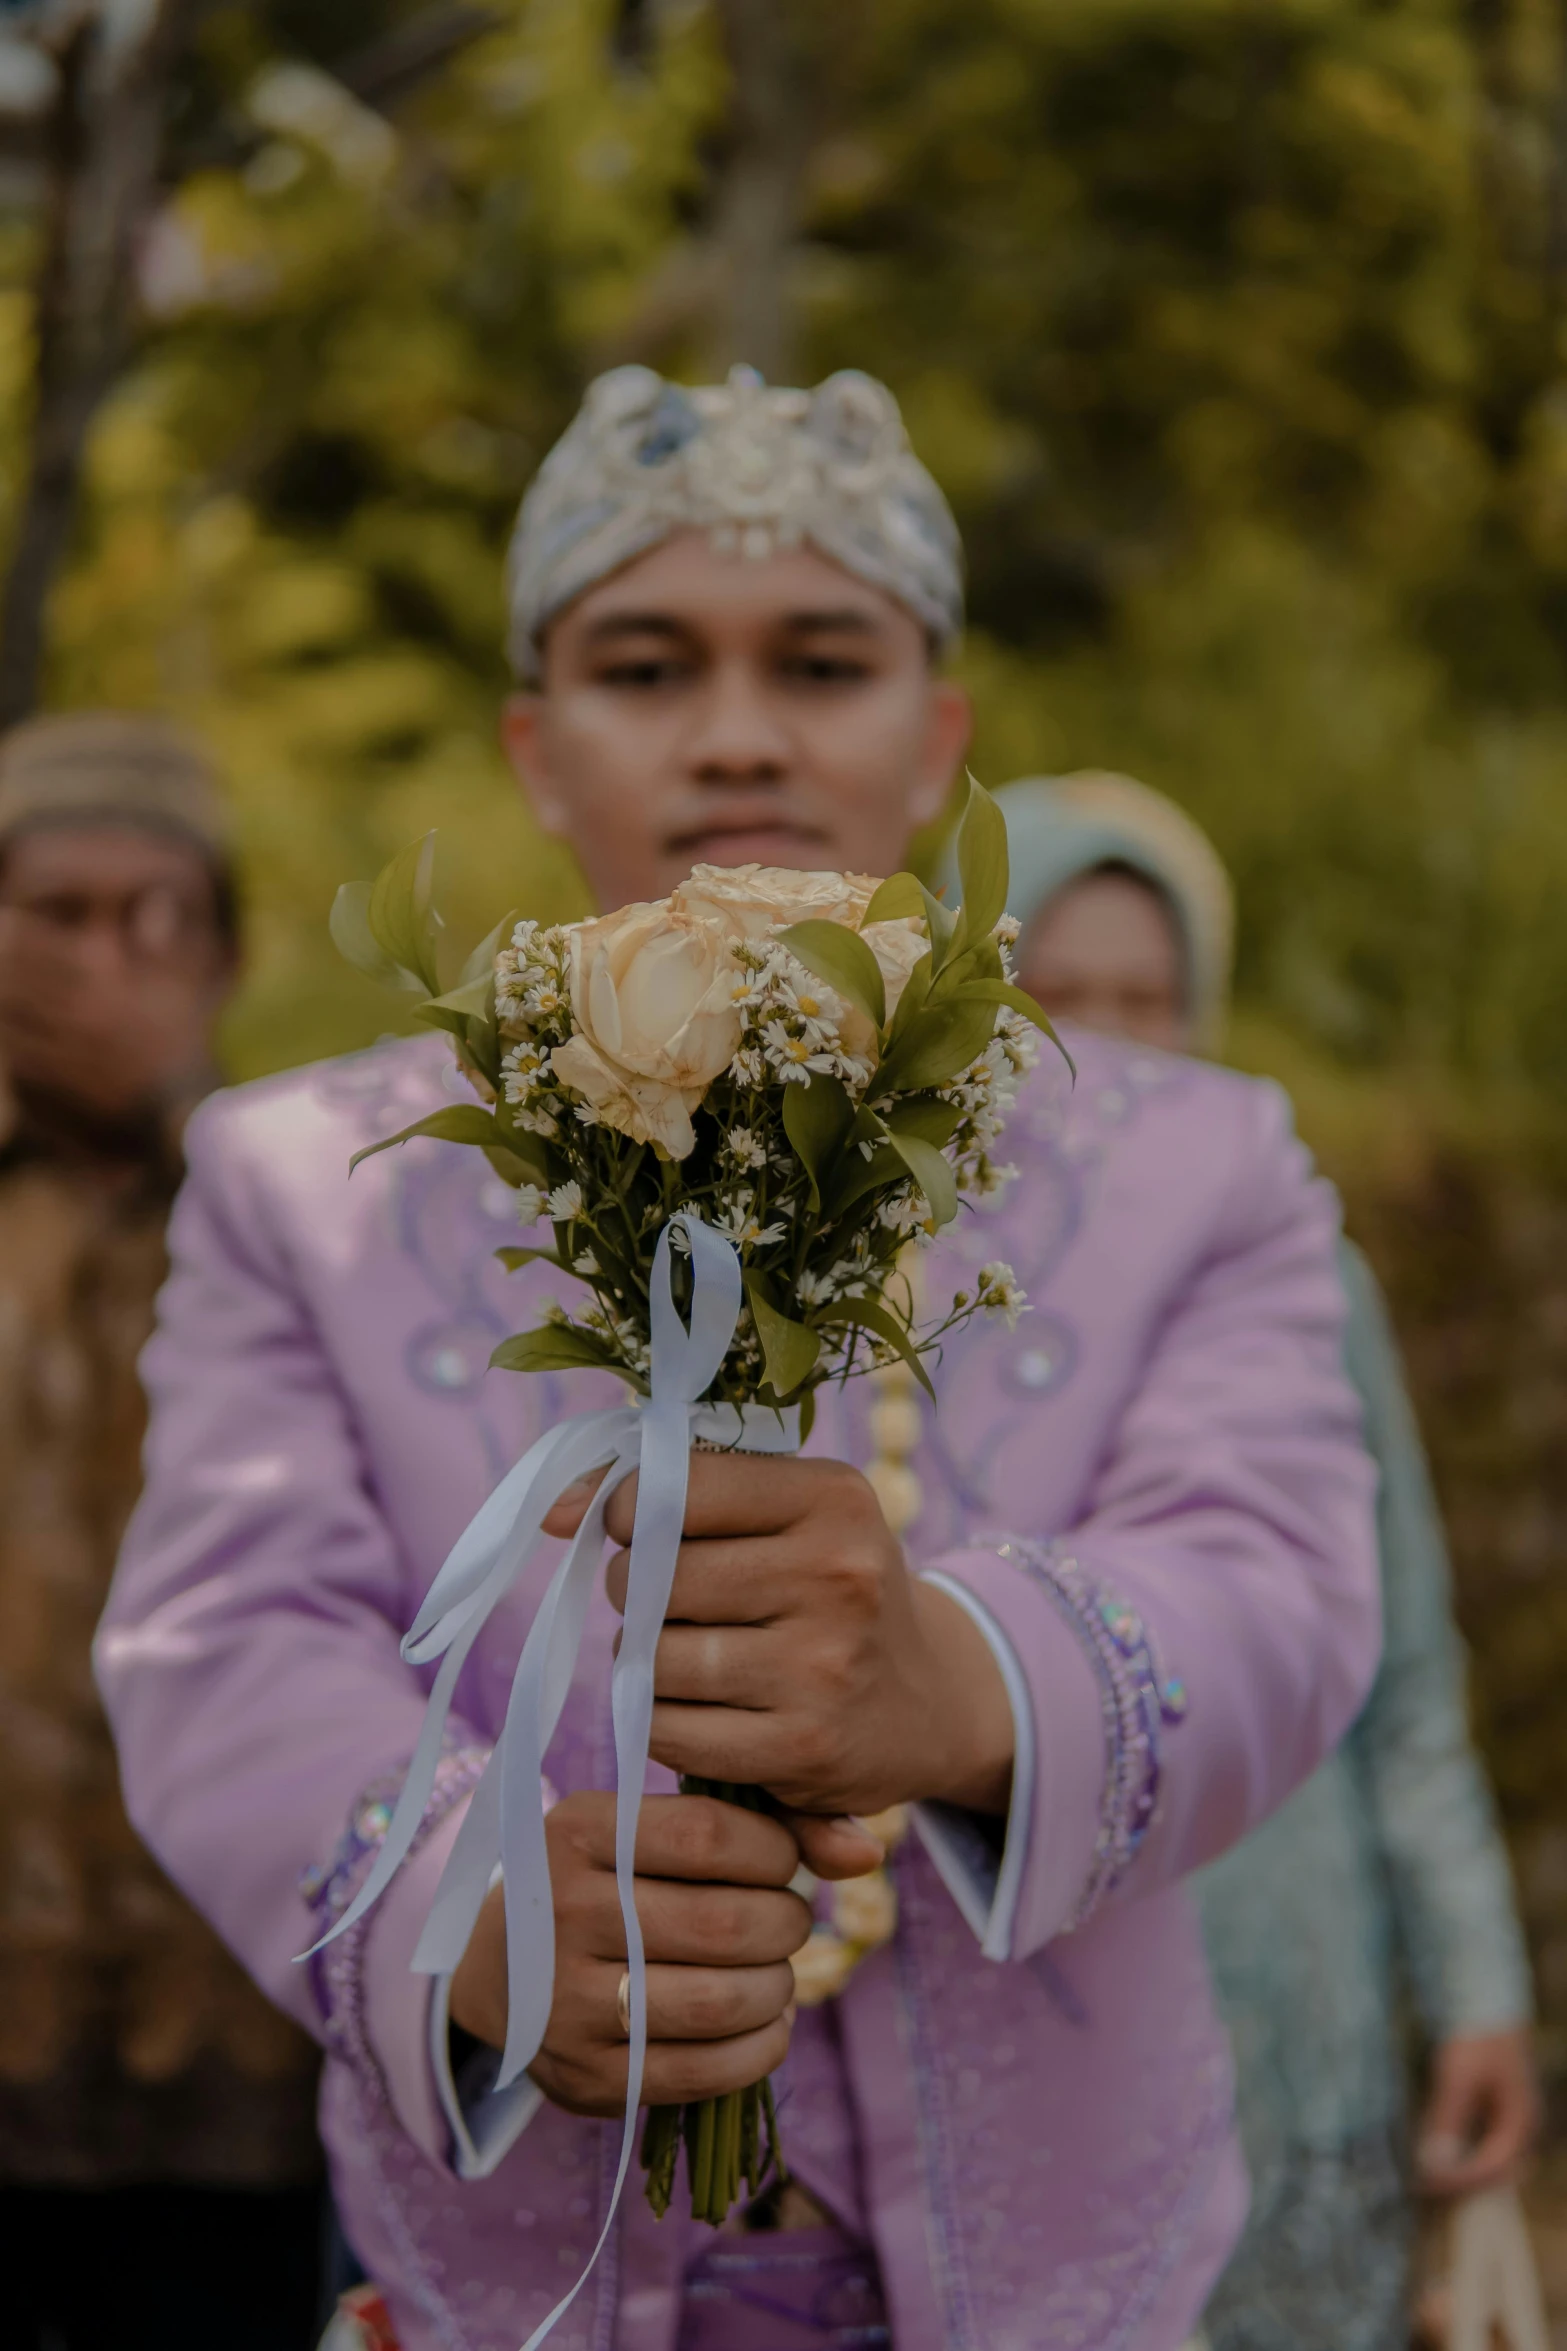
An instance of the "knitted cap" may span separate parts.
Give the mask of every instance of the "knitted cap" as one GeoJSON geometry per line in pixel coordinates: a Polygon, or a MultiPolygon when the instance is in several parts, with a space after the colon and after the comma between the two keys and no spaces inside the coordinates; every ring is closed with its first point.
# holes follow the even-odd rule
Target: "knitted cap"
{"type": "Polygon", "coordinates": [[[193,739],[166,721],[146,714],[94,711],[42,716],[20,724],[0,740],[0,841],[24,824],[46,819],[98,817],[180,831],[190,837],[219,866],[226,864],[231,850],[230,824],[212,763],[193,739]]]}

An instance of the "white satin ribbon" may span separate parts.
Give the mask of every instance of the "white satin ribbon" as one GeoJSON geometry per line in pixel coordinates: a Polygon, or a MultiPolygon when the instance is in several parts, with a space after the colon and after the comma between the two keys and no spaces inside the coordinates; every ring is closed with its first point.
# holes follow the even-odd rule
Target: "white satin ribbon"
{"type": "Polygon", "coordinates": [[[738,1256],[731,1242],[685,1209],[660,1232],[652,1270],[650,1394],[646,1402],[574,1416],[542,1437],[501,1481],[445,1559],[401,1648],[409,1664],[440,1660],[417,1745],[380,1853],[353,1902],[313,1951],[358,1923],[385,1890],[410,1850],[433,1791],[446,1720],[464,1663],[494,1609],[516,1585],[540,1538],[544,1518],[568,1487],[601,1466],[607,1473],[543,1597],[521,1653],[502,1730],[453,1845],[411,1964],[418,1973],[449,1974],[463,1956],[498,1863],[502,1873],[507,1934],[508,2024],[498,2089],[517,2079],[539,2051],[552,2006],[555,1965],[553,1909],[541,1797],[543,1762],[573,1678],[612,1492],[632,1471],[640,1472],[621,1643],[610,1682],[617,1782],[616,1879],[628,1953],[630,2032],[628,2091],[619,2166],[608,2214],[586,2271],[523,2347],[534,2351],[581,2290],[611,2228],[634,2150],[647,2043],[646,1968],[633,1891],[636,1830],[648,1762],[655,1650],[666,1615],[684,1520],[692,1442],[787,1454],[799,1447],[798,1412],[698,1404],[728,1351],[743,1300],[738,1256]],[[689,1243],[693,1278],[689,1331],[675,1306],[670,1281],[671,1233],[678,1225],[689,1243]]]}

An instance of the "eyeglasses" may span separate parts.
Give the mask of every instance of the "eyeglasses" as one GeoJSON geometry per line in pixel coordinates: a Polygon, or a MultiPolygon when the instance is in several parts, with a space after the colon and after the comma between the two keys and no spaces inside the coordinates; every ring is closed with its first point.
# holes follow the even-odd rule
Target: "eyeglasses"
{"type": "Polygon", "coordinates": [[[186,890],[170,880],[157,880],[118,898],[60,891],[25,899],[8,899],[0,889],[0,919],[9,916],[48,933],[52,944],[78,950],[96,934],[114,931],[125,959],[135,964],[168,966],[194,961],[217,944],[218,935],[212,909],[200,892],[186,890]]]}

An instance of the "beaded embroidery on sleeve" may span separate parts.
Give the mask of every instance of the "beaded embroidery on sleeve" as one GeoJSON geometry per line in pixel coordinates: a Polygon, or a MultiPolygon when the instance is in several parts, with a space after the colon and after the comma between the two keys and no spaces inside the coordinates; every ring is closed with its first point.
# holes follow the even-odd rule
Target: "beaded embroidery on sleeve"
{"type": "MultiPolygon", "coordinates": [[[[370,1784],[354,1803],[347,1828],[330,1858],[302,1873],[299,1890],[323,1931],[345,1912],[384,1841],[405,1771],[401,1767],[370,1784]]],[[[311,1977],[329,2043],[341,2055],[355,2062],[375,2064],[363,2026],[362,1970],[364,1945],[371,1922],[366,1919],[341,1939],[317,1951],[310,1960],[311,1977]]],[[[489,1749],[474,1742],[452,1742],[440,1758],[433,1789],[415,1840],[416,1851],[477,1783],[489,1758],[489,1749]]]]}
{"type": "Polygon", "coordinates": [[[1045,1544],[1014,1536],[996,1542],[997,1555],[1018,1565],[1040,1583],[1085,1648],[1099,1684],[1106,1762],[1100,1818],[1089,1876],[1061,1931],[1067,1933],[1084,1924],[1129,1870],[1158,1814],[1163,1765],[1163,1733],[1186,1717],[1187,1695],[1183,1684],[1164,1675],[1151,1636],[1141,1617],[1058,1544],[1045,1544]]]}

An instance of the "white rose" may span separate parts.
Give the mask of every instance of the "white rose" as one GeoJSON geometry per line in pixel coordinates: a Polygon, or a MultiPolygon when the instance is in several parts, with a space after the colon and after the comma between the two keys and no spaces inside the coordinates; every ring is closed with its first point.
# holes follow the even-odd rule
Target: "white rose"
{"type": "Polygon", "coordinates": [[[879,882],[872,876],[765,867],[753,864],[724,867],[706,864],[695,867],[689,880],[676,889],[670,904],[681,910],[721,922],[732,936],[749,940],[765,938],[773,929],[808,919],[831,920],[856,929],[879,882]]]}
{"type": "Polygon", "coordinates": [[[892,1016],[912,971],[928,950],[929,944],[922,923],[914,917],[868,923],[860,933],[872,951],[883,977],[888,1019],[892,1016]]]}
{"type": "Polygon", "coordinates": [[[568,933],[568,970],[574,1034],[551,1052],[551,1073],[590,1102],[602,1123],[643,1142],[659,1143],[673,1160],[684,1158],[695,1145],[691,1114],[738,1048],[743,1024],[734,1003],[735,973],[725,929],[714,921],[659,903],[632,905],[608,916],[573,926],[568,933]]]}

